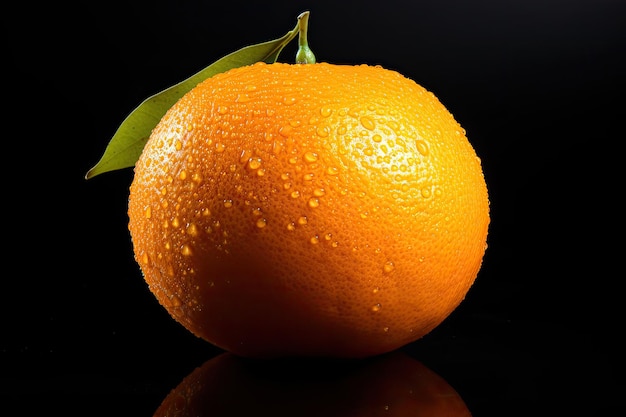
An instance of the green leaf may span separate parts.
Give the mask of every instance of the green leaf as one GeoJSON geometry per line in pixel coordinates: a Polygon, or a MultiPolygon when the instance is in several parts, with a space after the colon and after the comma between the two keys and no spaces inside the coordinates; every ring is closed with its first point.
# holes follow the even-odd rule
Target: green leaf
{"type": "Polygon", "coordinates": [[[225,56],[189,78],[165,90],[146,99],[134,110],[129,114],[116,131],[99,162],[87,172],[85,178],[89,179],[106,172],[134,166],[142,151],[153,129],[169,109],[185,94],[201,82],[217,74],[235,68],[253,64],[262,61],[268,63],[274,63],[285,46],[299,34],[299,26],[302,16],[307,16],[309,12],[305,12],[298,17],[298,23],[295,28],[280,38],[262,43],[245,47],[225,56]]]}

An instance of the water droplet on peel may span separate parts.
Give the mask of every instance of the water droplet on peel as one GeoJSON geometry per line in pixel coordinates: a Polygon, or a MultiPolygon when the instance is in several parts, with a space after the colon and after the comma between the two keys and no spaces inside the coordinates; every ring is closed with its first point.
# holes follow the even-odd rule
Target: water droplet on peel
{"type": "Polygon", "coordinates": [[[233,205],[233,201],[229,199],[226,200],[225,199],[223,203],[225,208],[231,208],[233,205]]]}
{"type": "Polygon", "coordinates": [[[149,218],[150,220],[152,213],[151,207],[148,207],[145,211],[145,216],[148,220],[149,218]]]}
{"type": "Polygon", "coordinates": [[[179,140],[178,139],[175,143],[175,149],[178,151],[182,149],[182,142],[179,140]]]}
{"type": "Polygon", "coordinates": [[[274,141],[272,145],[272,150],[275,155],[278,155],[281,151],[283,147],[283,145],[282,143],[278,141],[274,141]]]}
{"type": "Polygon", "coordinates": [[[296,103],[297,99],[298,98],[288,96],[284,96],[286,97],[283,97],[283,103],[286,105],[292,105],[296,103]]]}
{"type": "Polygon", "coordinates": [[[376,134],[372,136],[372,140],[377,143],[380,143],[382,140],[382,136],[378,134],[376,134]]]}
{"type": "Polygon", "coordinates": [[[325,190],[322,188],[317,188],[319,189],[315,189],[313,193],[315,197],[320,197],[324,195],[325,195],[325,190]]]}
{"type": "Polygon", "coordinates": [[[305,161],[310,163],[314,162],[318,160],[318,155],[314,152],[306,152],[304,156],[305,161]]]}
{"type": "Polygon", "coordinates": [[[389,261],[385,263],[385,264],[383,267],[383,272],[386,273],[390,273],[395,269],[395,265],[393,262],[389,261]]]}
{"type": "Polygon", "coordinates": [[[389,327],[384,327],[383,330],[384,332],[388,332],[389,331],[389,327]]]}
{"type": "Polygon", "coordinates": [[[248,168],[252,170],[256,170],[260,168],[262,161],[260,157],[250,157],[248,161],[248,168]]]}
{"type": "Polygon", "coordinates": [[[380,289],[379,287],[375,287],[372,292],[374,293],[378,293],[380,289]]]}
{"type": "Polygon", "coordinates": [[[187,174],[185,170],[181,170],[179,174],[179,179],[181,180],[185,180],[187,178],[187,174]]]}
{"type": "Polygon", "coordinates": [[[329,117],[332,113],[332,109],[328,107],[323,107],[320,109],[320,113],[322,117],[329,117]]]}
{"type": "Polygon", "coordinates": [[[175,307],[180,307],[182,304],[181,300],[175,295],[171,297],[170,301],[172,306],[175,307]]]}
{"type": "Polygon", "coordinates": [[[374,130],[375,126],[375,125],[374,121],[370,118],[366,116],[364,116],[360,118],[360,122],[362,126],[368,130],[374,130]]]}
{"type": "Polygon", "coordinates": [[[171,225],[175,228],[178,228],[180,226],[180,222],[178,218],[176,217],[171,221],[171,225]]]}
{"type": "Polygon", "coordinates": [[[380,311],[381,307],[381,305],[382,304],[378,303],[373,306],[372,306],[371,310],[374,312],[376,312],[380,311]]]}
{"type": "Polygon", "coordinates": [[[427,198],[429,198],[431,196],[431,192],[430,188],[424,188],[420,190],[422,197],[427,198]]]}
{"type": "Polygon", "coordinates": [[[219,153],[223,152],[225,149],[225,145],[221,143],[216,143],[215,146],[215,151],[219,153]]]}
{"type": "Polygon", "coordinates": [[[319,238],[318,236],[314,236],[310,238],[310,243],[313,244],[318,244],[319,242],[319,238]]]}
{"type": "Polygon", "coordinates": [[[293,127],[290,125],[289,124],[282,126],[279,130],[279,134],[284,137],[289,137],[291,134],[293,130],[293,127]]]}
{"type": "Polygon", "coordinates": [[[186,232],[191,236],[197,236],[198,232],[197,226],[193,223],[190,223],[187,228],[186,232]]]}
{"type": "Polygon", "coordinates": [[[262,218],[261,218],[256,221],[256,225],[258,228],[262,228],[266,227],[267,223],[266,219],[262,218]]]}
{"type": "Polygon", "coordinates": [[[202,182],[202,175],[198,173],[194,173],[192,176],[192,180],[198,184],[202,182]]]}
{"type": "Polygon", "coordinates": [[[426,142],[422,140],[418,140],[414,143],[416,143],[416,147],[418,151],[422,156],[426,156],[429,154],[429,150],[426,142]]]}
{"type": "Polygon", "coordinates": [[[308,222],[308,220],[306,216],[301,216],[297,221],[299,225],[306,225],[308,222]]]}
{"type": "Polygon", "coordinates": [[[192,255],[192,251],[189,245],[183,245],[181,249],[181,253],[185,256],[189,256],[192,255]]]}
{"type": "Polygon", "coordinates": [[[310,198],[308,202],[309,207],[314,208],[318,207],[319,205],[319,199],[315,198],[310,198]]]}
{"type": "Polygon", "coordinates": [[[293,231],[297,228],[296,227],[294,222],[291,222],[287,224],[287,230],[292,231],[293,231]]]}
{"type": "Polygon", "coordinates": [[[299,197],[300,197],[300,192],[298,191],[295,191],[291,192],[290,196],[295,199],[299,197]]]}
{"type": "Polygon", "coordinates": [[[321,137],[326,137],[329,135],[330,131],[329,127],[325,126],[318,126],[316,130],[317,135],[321,137]]]}
{"type": "Polygon", "coordinates": [[[397,131],[399,129],[399,125],[396,121],[392,120],[387,123],[387,124],[392,130],[397,131]]]}
{"type": "Polygon", "coordinates": [[[225,114],[228,112],[228,107],[226,106],[218,106],[217,110],[218,114],[224,115],[225,114]]]}
{"type": "Polygon", "coordinates": [[[339,171],[338,168],[334,167],[329,167],[326,169],[326,173],[329,175],[337,175],[339,171]]]}
{"type": "Polygon", "coordinates": [[[235,102],[241,103],[245,103],[250,101],[252,99],[247,95],[249,94],[241,94],[236,98],[235,102]]]}
{"type": "Polygon", "coordinates": [[[240,154],[239,161],[242,163],[246,162],[250,159],[249,157],[250,151],[246,149],[243,149],[240,154]]]}

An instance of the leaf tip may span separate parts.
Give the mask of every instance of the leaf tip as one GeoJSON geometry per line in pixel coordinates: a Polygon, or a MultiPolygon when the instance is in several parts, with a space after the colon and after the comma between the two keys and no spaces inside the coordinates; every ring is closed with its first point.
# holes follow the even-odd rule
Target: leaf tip
{"type": "Polygon", "coordinates": [[[96,167],[92,167],[92,168],[88,170],[84,176],[84,179],[87,180],[91,179],[92,178],[98,174],[94,172],[94,168],[96,167]]]}

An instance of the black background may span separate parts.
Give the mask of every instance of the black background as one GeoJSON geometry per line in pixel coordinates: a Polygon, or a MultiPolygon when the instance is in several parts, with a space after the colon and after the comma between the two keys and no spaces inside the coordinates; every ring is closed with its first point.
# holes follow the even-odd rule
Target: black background
{"type": "MultiPolygon", "coordinates": [[[[72,414],[150,416],[168,392],[190,371],[221,351],[196,338],[173,322],[148,291],[134,262],[127,228],[126,203],[133,170],[121,170],[85,180],[85,172],[97,162],[120,122],[141,100],[183,79],[242,46],[276,38],[292,28],[299,13],[310,9],[309,42],[319,62],[380,64],[400,72],[434,92],[462,124],[481,159],[490,192],[492,216],[488,250],[479,277],[462,305],[437,330],[404,349],[447,380],[461,395],[474,415],[558,415],[570,410],[597,412],[624,410],[623,305],[622,146],[626,138],[624,123],[624,85],[626,42],[626,3],[620,0],[580,0],[472,1],[450,0],[359,2],[340,1],[206,2],[184,1],[26,4],[2,15],[3,94],[2,167],[3,265],[0,313],[0,394],[27,414],[40,407],[72,414]]],[[[292,60],[291,45],[281,56],[282,61],[292,60]]]]}

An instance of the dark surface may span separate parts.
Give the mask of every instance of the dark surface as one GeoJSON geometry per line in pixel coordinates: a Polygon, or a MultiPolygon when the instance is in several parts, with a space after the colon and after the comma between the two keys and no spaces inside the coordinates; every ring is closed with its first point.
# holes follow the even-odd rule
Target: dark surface
{"type": "MultiPolygon", "coordinates": [[[[465,128],[483,164],[492,203],[492,223],[484,265],[466,300],[439,328],[404,350],[441,376],[458,391],[474,415],[563,415],[574,410],[594,415],[625,410],[623,321],[622,150],[625,105],[626,3],[619,0],[468,1],[452,0],[406,2],[391,0],[379,3],[316,1],[301,5],[230,2],[216,6],[210,2],[166,1],[144,7],[132,2],[65,6],[54,2],[22,7],[4,17],[2,26],[4,81],[2,196],[4,227],[2,298],[0,305],[0,394],[3,404],[18,406],[16,415],[34,415],[36,410],[54,410],[71,415],[118,415],[151,416],[170,390],[195,368],[221,352],[174,323],[148,291],[133,260],[127,228],[126,203],[132,170],[117,171],[86,181],[83,175],[99,158],[121,120],[147,96],[181,80],[220,57],[243,46],[284,35],[301,11],[311,9],[309,41],[320,62],[380,64],[403,73],[435,93],[465,128]]],[[[280,60],[292,60],[289,47],[280,60]]]]}

